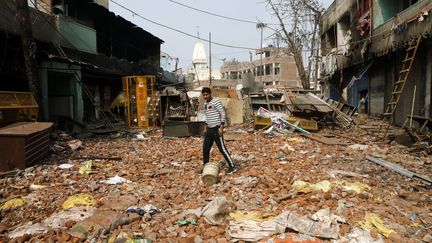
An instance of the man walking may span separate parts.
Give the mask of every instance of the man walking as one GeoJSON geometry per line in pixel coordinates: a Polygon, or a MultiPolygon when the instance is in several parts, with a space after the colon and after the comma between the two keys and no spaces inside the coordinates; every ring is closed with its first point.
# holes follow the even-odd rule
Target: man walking
{"type": "Polygon", "coordinates": [[[206,131],[204,139],[203,148],[203,160],[204,164],[209,162],[210,151],[213,144],[215,142],[220,152],[223,156],[228,166],[227,174],[233,173],[237,171],[232,159],[225,145],[223,137],[224,127],[226,123],[226,114],[224,108],[222,104],[219,100],[212,97],[210,88],[204,87],[201,92],[203,97],[205,101],[204,105],[206,117],[206,131]]]}

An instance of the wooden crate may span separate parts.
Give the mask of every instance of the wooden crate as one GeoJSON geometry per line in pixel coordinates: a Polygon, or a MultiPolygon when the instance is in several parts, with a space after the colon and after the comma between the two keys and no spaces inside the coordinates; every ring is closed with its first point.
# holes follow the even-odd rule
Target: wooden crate
{"type": "Polygon", "coordinates": [[[38,162],[49,154],[50,150],[50,131],[53,124],[52,123],[38,122],[19,122],[0,129],[0,171],[8,171],[16,168],[21,169],[31,166],[38,162]]]}

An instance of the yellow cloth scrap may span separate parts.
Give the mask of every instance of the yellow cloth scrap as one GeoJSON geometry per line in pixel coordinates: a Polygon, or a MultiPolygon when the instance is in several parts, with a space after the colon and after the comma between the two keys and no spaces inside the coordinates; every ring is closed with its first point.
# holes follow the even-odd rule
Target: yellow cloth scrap
{"type": "Polygon", "coordinates": [[[240,211],[236,211],[229,214],[229,216],[235,220],[237,222],[243,222],[248,220],[252,220],[262,222],[270,220],[274,218],[274,215],[267,214],[263,214],[257,211],[244,212],[240,211]]]}
{"type": "Polygon", "coordinates": [[[360,193],[371,188],[367,185],[362,183],[357,182],[351,183],[353,182],[341,181],[335,181],[331,182],[326,180],[316,183],[310,183],[299,180],[298,180],[293,183],[292,188],[299,192],[306,193],[308,193],[321,190],[321,191],[326,192],[330,191],[332,187],[332,185],[340,186],[347,190],[353,191],[357,193],[360,193]]]}
{"type": "Polygon", "coordinates": [[[96,202],[92,196],[88,194],[78,194],[68,198],[62,205],[63,209],[69,209],[78,205],[83,206],[91,206],[96,204],[96,202]]]}
{"type": "Polygon", "coordinates": [[[92,169],[93,161],[89,160],[90,161],[85,161],[81,166],[79,169],[79,173],[83,175],[87,175],[91,173],[92,173],[92,169]]]}
{"type": "Polygon", "coordinates": [[[357,193],[360,193],[366,190],[368,190],[371,188],[367,185],[362,183],[356,182],[341,181],[337,181],[334,183],[340,185],[346,190],[353,191],[357,193]]]}
{"type": "Polygon", "coordinates": [[[298,180],[293,183],[292,188],[299,192],[308,193],[315,191],[322,190],[322,191],[327,192],[331,190],[331,182],[327,181],[327,180],[316,183],[310,183],[299,180],[298,180]]]}
{"type": "Polygon", "coordinates": [[[386,237],[387,238],[388,238],[390,234],[395,232],[395,231],[391,229],[386,227],[383,222],[379,217],[377,214],[371,213],[369,213],[365,215],[365,217],[364,222],[358,222],[361,227],[368,229],[376,228],[378,231],[380,233],[386,237]]]}
{"type": "Polygon", "coordinates": [[[378,204],[382,203],[382,199],[379,197],[375,197],[374,196],[373,201],[378,204]]]}
{"type": "Polygon", "coordinates": [[[5,209],[12,209],[20,207],[24,205],[25,203],[25,201],[21,198],[14,198],[16,199],[12,199],[6,202],[2,205],[1,204],[0,209],[4,210],[5,209]]]}

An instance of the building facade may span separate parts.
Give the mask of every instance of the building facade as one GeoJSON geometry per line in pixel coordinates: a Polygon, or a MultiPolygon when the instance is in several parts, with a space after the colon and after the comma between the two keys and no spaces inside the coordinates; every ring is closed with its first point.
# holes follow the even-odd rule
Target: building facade
{"type": "Polygon", "coordinates": [[[382,116],[392,95],[395,83],[400,79],[403,72],[407,72],[407,68],[402,66],[406,61],[408,48],[421,37],[417,52],[407,76],[407,80],[393,117],[394,124],[400,125],[405,121],[406,115],[411,113],[413,94],[415,86],[417,91],[414,103],[414,114],[419,116],[430,117],[432,70],[432,23],[431,18],[432,0],[336,0],[324,13],[321,24],[321,33],[323,60],[322,74],[325,79],[325,93],[333,99],[344,99],[353,106],[360,107],[372,116],[382,116]]]}
{"type": "MultiPolygon", "coordinates": [[[[29,9],[32,26],[33,36],[36,43],[36,56],[39,92],[40,96],[39,105],[42,114],[41,120],[51,120],[61,117],[66,117],[81,123],[101,118],[101,110],[109,107],[111,103],[122,90],[122,76],[139,75],[157,75],[160,62],[160,46],[163,41],[121,17],[116,15],[108,10],[108,1],[74,0],[29,0],[29,9]]],[[[22,53],[21,36],[20,28],[16,20],[16,7],[13,1],[4,1],[0,6],[0,35],[4,36],[0,41],[0,52],[5,60],[0,68],[0,91],[28,91],[25,67],[22,53]]]]}
{"type": "MultiPolygon", "coordinates": [[[[301,84],[294,59],[289,53],[287,48],[283,48],[267,47],[262,49],[262,58],[249,62],[239,62],[233,61],[229,62],[225,62],[221,70],[222,79],[234,83],[241,83],[247,77],[251,78],[254,82],[265,88],[300,88],[301,84]]],[[[257,50],[257,54],[261,55],[261,50],[257,50]]]]}

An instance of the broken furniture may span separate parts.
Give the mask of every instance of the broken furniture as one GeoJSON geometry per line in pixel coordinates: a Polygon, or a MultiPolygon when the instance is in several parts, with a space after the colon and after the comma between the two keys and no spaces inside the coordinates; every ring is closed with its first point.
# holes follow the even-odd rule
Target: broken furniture
{"type": "Polygon", "coordinates": [[[349,128],[354,122],[354,120],[350,117],[352,116],[356,113],[357,109],[354,107],[344,103],[336,101],[324,96],[319,97],[314,95],[314,94],[309,93],[308,95],[312,97],[313,97],[321,102],[325,102],[329,107],[333,109],[334,113],[334,117],[336,124],[343,128],[349,128]]]}
{"type": "Polygon", "coordinates": [[[23,121],[37,121],[38,111],[39,108],[31,92],[16,92],[0,91],[0,126],[10,124],[14,122],[23,121]]]}
{"type": "MultiPolygon", "coordinates": [[[[298,128],[299,127],[308,131],[318,131],[318,126],[317,122],[312,119],[307,119],[291,116],[293,117],[286,118],[285,120],[292,124],[298,124],[298,128]]],[[[271,119],[272,118],[255,115],[254,118],[254,129],[257,130],[265,128],[271,125],[272,122],[271,119]]]]}
{"type": "Polygon", "coordinates": [[[195,122],[190,121],[192,117],[197,116],[197,105],[192,102],[192,104],[190,104],[188,96],[186,92],[181,92],[177,90],[170,90],[164,90],[161,95],[161,117],[163,117],[162,121],[163,137],[177,137],[200,136],[202,135],[204,130],[205,124],[204,122],[195,122]]]}
{"type": "Polygon", "coordinates": [[[38,122],[18,122],[2,128],[0,130],[0,171],[8,171],[15,168],[24,169],[36,163],[48,155],[50,151],[50,129],[54,123],[38,122]]]}
{"type": "Polygon", "coordinates": [[[197,136],[201,136],[204,134],[205,126],[205,122],[199,122],[179,121],[175,121],[165,120],[163,126],[162,125],[163,131],[163,136],[166,137],[182,137],[197,136]]]}
{"type": "Polygon", "coordinates": [[[432,120],[426,117],[416,115],[410,116],[412,115],[407,115],[407,118],[404,123],[402,127],[406,127],[410,120],[411,119],[421,124],[421,127],[419,128],[419,132],[423,132],[423,130],[427,127],[430,129],[432,129],[432,120]]]}

